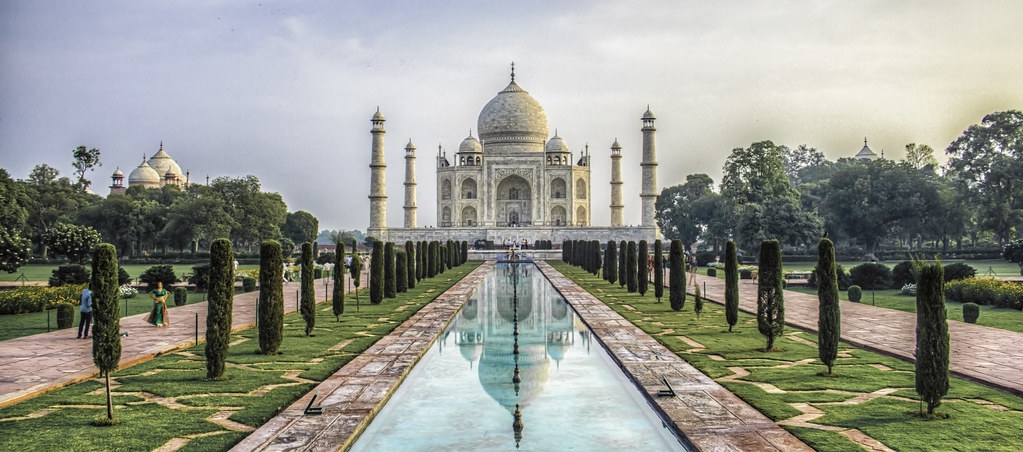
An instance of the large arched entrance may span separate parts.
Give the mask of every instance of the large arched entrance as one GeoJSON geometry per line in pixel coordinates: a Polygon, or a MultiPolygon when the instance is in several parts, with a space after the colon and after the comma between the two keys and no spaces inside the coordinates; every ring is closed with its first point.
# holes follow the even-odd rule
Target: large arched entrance
{"type": "Polygon", "coordinates": [[[516,175],[510,175],[501,180],[497,186],[495,208],[496,206],[496,225],[501,226],[527,226],[532,224],[532,191],[530,183],[525,179],[516,175]]]}

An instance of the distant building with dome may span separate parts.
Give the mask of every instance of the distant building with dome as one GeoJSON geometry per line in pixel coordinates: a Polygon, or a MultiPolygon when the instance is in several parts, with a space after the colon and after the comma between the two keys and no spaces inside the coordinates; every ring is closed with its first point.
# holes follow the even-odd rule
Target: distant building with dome
{"type": "Polygon", "coordinates": [[[864,140],[864,144],[860,151],[854,156],[854,159],[859,160],[868,160],[873,161],[878,159],[878,155],[867,145],[867,139],[865,136],[864,140]]]}
{"type": "Polygon", "coordinates": [[[378,108],[372,119],[370,219],[367,235],[386,241],[426,240],[491,241],[497,244],[581,239],[594,240],[653,240],[660,237],[654,214],[656,197],[659,193],[656,179],[655,118],[648,108],[641,118],[643,139],[642,158],[640,163],[642,224],[633,226],[624,225],[621,170],[622,148],[616,139],[610,147],[611,178],[609,185],[611,196],[609,227],[593,227],[591,171],[592,160],[588,144],[576,156],[557,130],[550,136],[547,115],[538,101],[516,83],[513,64],[510,83],[483,107],[477,119],[478,139],[470,132],[451,157],[439,145],[436,158],[437,225],[434,229],[417,226],[416,209],[415,146],[410,139],[405,148],[405,191],[403,228],[388,227],[386,217],[385,118],[378,108]]]}
{"type": "Polygon", "coordinates": [[[128,185],[124,185],[124,174],[118,167],[112,175],[112,182],[110,195],[117,195],[124,194],[129,186],[139,186],[147,188],[160,188],[166,185],[175,185],[183,188],[189,184],[188,174],[183,172],[178,164],[165,150],[161,140],[159,151],[147,161],[144,155],[140,165],[133,170],[128,177],[128,185]]]}

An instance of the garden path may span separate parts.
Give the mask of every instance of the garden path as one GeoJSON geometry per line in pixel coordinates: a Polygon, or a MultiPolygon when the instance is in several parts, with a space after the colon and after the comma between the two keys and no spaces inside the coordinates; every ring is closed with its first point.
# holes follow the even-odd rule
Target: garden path
{"type": "MultiPolygon", "coordinates": [[[[74,383],[97,377],[98,371],[92,359],[92,341],[76,339],[77,324],[70,328],[0,342],[0,408],[74,383]]],[[[149,360],[157,356],[195,344],[196,340],[205,338],[207,303],[205,301],[167,309],[171,323],[167,327],[157,328],[145,322],[142,314],[121,318],[122,348],[120,367],[125,367],[149,360]]],[[[258,291],[235,295],[234,300],[232,332],[255,326],[258,291]]],[[[284,285],[284,301],[285,313],[297,311],[300,290],[298,282],[284,285]]],[[[331,278],[315,280],[316,300],[324,300],[332,290],[331,278]]],[[[148,298],[141,294],[137,298],[127,300],[132,303],[149,303],[148,298]]],[[[362,273],[360,287],[368,285],[368,269],[362,273]]],[[[350,277],[345,275],[346,293],[350,287],[350,277]]]]}
{"type": "MultiPolygon", "coordinates": [[[[950,320],[950,371],[955,375],[1008,391],[1023,396],[1023,351],[1018,344],[1023,343],[1023,334],[994,328],[950,320]]],[[[842,340],[858,346],[914,362],[916,314],[876,307],[869,305],[869,293],[864,293],[864,303],[840,302],[842,340]]],[[[816,332],[818,319],[818,300],[816,295],[785,291],[785,322],[790,325],[816,332]]],[[[705,298],[723,305],[725,285],[724,279],[697,274],[696,278],[705,298]]],[[[753,280],[740,280],[740,310],[756,315],[757,287],[753,280]]]]}

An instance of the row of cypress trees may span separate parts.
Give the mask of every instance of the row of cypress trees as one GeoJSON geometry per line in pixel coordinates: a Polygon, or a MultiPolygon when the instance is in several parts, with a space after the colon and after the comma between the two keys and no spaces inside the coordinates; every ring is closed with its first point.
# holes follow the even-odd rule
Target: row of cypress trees
{"type": "Polygon", "coordinates": [[[460,265],[468,260],[468,242],[448,240],[444,243],[437,241],[406,241],[403,249],[396,249],[392,242],[374,242],[370,266],[370,303],[379,304],[386,298],[393,298],[411,288],[415,288],[417,282],[443,273],[447,269],[460,265]]]}

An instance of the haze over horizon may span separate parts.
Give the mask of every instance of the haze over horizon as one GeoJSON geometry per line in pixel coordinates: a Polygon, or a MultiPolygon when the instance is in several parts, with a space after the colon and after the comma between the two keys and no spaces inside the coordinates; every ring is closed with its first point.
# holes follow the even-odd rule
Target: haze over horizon
{"type": "Polygon", "coordinates": [[[436,225],[435,159],[438,143],[451,155],[475,125],[480,109],[508,83],[510,62],[515,61],[516,82],[544,106],[550,124],[578,155],[588,144],[592,163],[593,225],[609,224],[610,144],[617,138],[622,145],[626,224],[639,224],[640,117],[648,104],[656,117],[660,188],[684,182],[687,174],[706,173],[720,184],[721,169],[731,150],[765,140],[792,147],[803,144],[820,149],[831,160],[856,154],[866,136],[873,151],[901,160],[906,143],[929,144],[943,163],[945,146],[988,113],[1023,108],[1023,1],[935,2],[838,1],[684,2],[411,2],[393,3],[309,1],[293,2],[221,0],[216,2],[44,1],[0,3],[0,167],[22,180],[36,164],[46,163],[71,177],[72,150],[79,145],[100,148],[102,166],[87,175],[96,194],[108,195],[111,175],[118,166],[126,175],[161,145],[193,179],[257,175],[266,191],[280,192],[291,211],[307,210],[320,220],[320,229],[367,229],[371,117],[378,107],[386,118],[388,226],[401,227],[405,145],[411,139],[417,147],[419,226],[436,225]]]}

